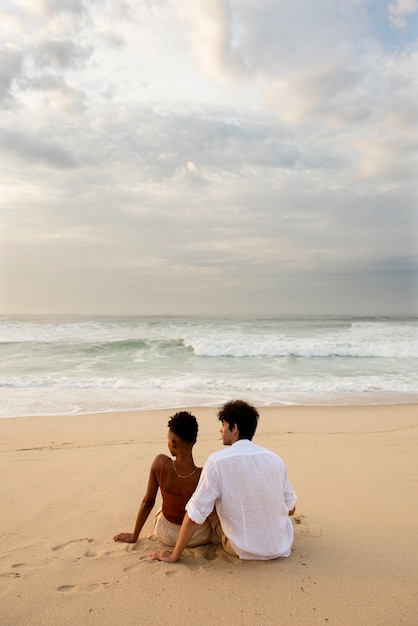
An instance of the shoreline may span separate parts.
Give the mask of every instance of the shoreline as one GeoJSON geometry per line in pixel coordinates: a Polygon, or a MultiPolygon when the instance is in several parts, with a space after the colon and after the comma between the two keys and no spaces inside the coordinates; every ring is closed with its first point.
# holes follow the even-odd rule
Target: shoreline
{"type": "MultiPolygon", "coordinates": [[[[106,626],[117,623],[134,626],[140,621],[155,626],[165,622],[180,626],[185,620],[204,624],[255,626],[277,623],[296,625],[333,623],[342,626],[355,623],[414,624],[418,610],[414,540],[418,532],[418,505],[415,497],[418,468],[418,403],[397,405],[291,406],[259,407],[260,420],[254,441],[280,454],[287,466],[290,480],[298,496],[294,526],[295,538],[290,558],[264,562],[245,562],[226,556],[215,544],[187,550],[178,565],[149,561],[147,555],[160,545],[152,535],[152,514],[147,521],[136,545],[113,543],[112,534],[131,530],[146,486],[150,464],[157,454],[166,451],[167,422],[174,409],[0,419],[0,456],[4,469],[0,476],[0,498],[4,504],[0,511],[0,623],[10,626],[26,623],[36,626],[79,623],[106,626]],[[218,600],[228,589],[228,606],[218,600]]],[[[209,454],[221,447],[216,407],[187,407],[199,420],[199,435],[195,450],[196,463],[202,465],[209,454]]]]}
{"type": "MultiPolygon", "coordinates": [[[[301,394],[284,394],[286,399],[263,403],[243,394],[236,395],[261,409],[268,408],[283,408],[292,406],[309,407],[315,407],[319,406],[336,408],[347,406],[386,406],[418,404],[418,393],[404,392],[364,392],[347,394],[342,393],[312,395],[308,394],[301,398],[301,394]]],[[[185,397],[181,402],[168,402],[158,406],[145,405],[141,407],[136,406],[102,407],[95,409],[80,408],[79,410],[63,411],[52,410],[47,412],[24,412],[13,415],[0,415],[0,421],[4,419],[53,417],[69,417],[79,415],[90,415],[120,413],[142,413],[158,411],[188,410],[190,406],[202,408],[216,408],[232,398],[232,396],[227,396],[208,402],[199,402],[199,398],[186,398],[191,402],[187,402],[185,397]]]]}

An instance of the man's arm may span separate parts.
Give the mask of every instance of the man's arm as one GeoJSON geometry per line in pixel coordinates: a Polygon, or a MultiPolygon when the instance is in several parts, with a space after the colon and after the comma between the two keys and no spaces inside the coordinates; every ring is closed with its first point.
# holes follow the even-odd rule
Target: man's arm
{"type": "Polygon", "coordinates": [[[295,512],[296,508],[295,506],[297,497],[291,486],[287,473],[287,469],[285,470],[284,493],[284,500],[289,512],[289,516],[292,516],[295,512]]]}
{"type": "Polygon", "coordinates": [[[176,544],[173,551],[163,550],[153,552],[149,556],[151,559],[156,560],[174,563],[179,561],[182,553],[184,549],[188,544],[199,525],[190,518],[186,511],[176,544]]]}

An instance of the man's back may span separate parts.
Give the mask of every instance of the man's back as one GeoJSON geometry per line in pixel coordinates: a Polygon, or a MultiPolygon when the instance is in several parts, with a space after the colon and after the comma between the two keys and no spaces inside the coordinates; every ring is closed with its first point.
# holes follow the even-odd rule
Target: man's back
{"type": "Polygon", "coordinates": [[[204,467],[199,484],[187,507],[189,516],[199,523],[208,516],[215,505],[224,532],[231,542],[237,554],[243,559],[269,559],[281,556],[289,556],[293,537],[293,528],[288,514],[295,504],[296,498],[288,480],[286,467],[282,460],[274,453],[253,443],[247,439],[240,439],[226,449],[211,454],[204,467]]]}

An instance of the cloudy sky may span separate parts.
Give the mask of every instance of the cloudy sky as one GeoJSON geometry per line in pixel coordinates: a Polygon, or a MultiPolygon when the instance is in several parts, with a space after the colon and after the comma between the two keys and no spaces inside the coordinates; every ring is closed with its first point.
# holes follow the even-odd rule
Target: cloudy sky
{"type": "Polygon", "coordinates": [[[100,313],[104,314],[249,313],[313,313],[418,314],[418,222],[417,217],[418,127],[418,0],[6,0],[0,7],[0,117],[1,289],[0,313],[100,313]]]}

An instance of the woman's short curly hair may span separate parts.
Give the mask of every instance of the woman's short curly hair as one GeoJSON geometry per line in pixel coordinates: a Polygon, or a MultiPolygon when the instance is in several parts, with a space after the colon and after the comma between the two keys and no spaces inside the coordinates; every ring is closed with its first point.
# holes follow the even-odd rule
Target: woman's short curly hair
{"type": "Polygon", "coordinates": [[[182,440],[189,443],[195,443],[197,438],[198,430],[198,423],[195,417],[190,413],[186,411],[180,411],[171,417],[168,423],[168,428],[182,440]]]}

